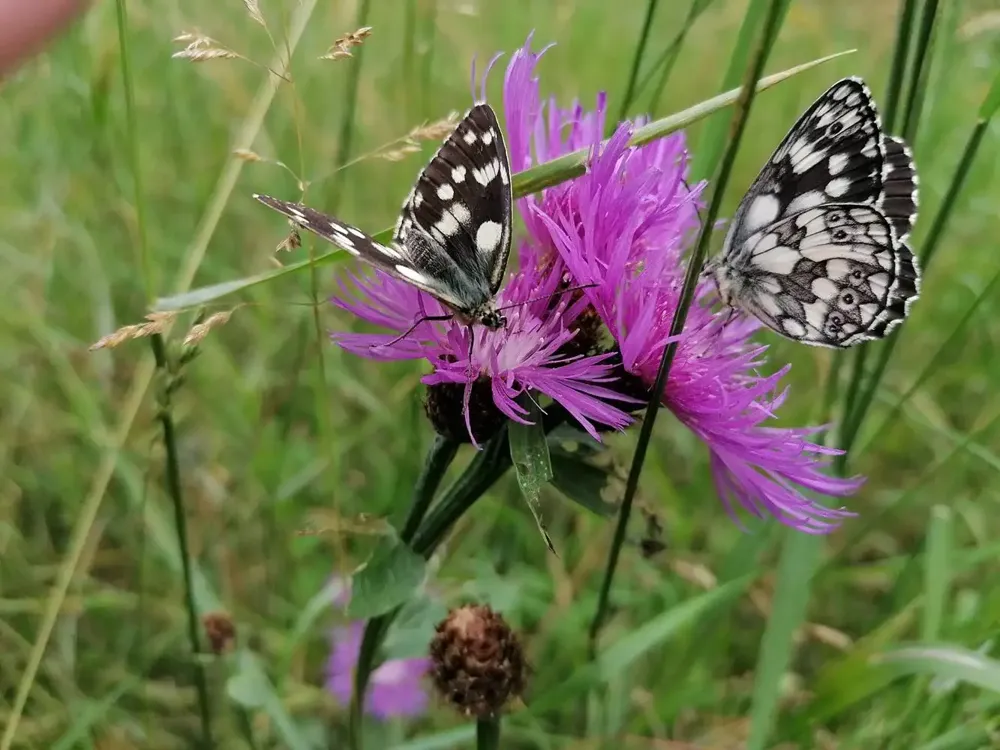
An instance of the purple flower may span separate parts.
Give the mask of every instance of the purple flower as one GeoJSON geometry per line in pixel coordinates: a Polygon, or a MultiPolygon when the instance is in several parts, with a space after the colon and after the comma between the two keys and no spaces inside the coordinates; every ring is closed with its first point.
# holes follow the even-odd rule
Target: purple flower
{"type": "MultiPolygon", "coordinates": [[[[427,712],[429,698],[422,681],[430,666],[429,658],[392,659],[383,663],[372,673],[365,702],[365,713],[381,720],[419,716],[427,712]]],[[[354,690],[354,671],[357,661],[364,629],[364,622],[355,622],[345,627],[335,628],[331,638],[332,648],[327,667],[326,688],[343,705],[349,705],[354,690]]],[[[335,603],[345,607],[350,596],[349,589],[344,587],[335,598],[335,603]]]]}
{"type": "MultiPolygon", "coordinates": [[[[583,147],[593,149],[586,175],[518,201],[530,237],[527,252],[538,259],[557,254],[576,284],[596,284],[582,292],[583,300],[610,331],[621,366],[647,389],[653,384],[680,295],[686,268],[683,253],[698,223],[699,196],[705,184],[688,187],[686,143],[681,132],[637,149],[627,145],[633,125],[623,122],[604,146],[605,96],[600,94],[594,112],[585,112],[577,102],[567,111],[550,101],[545,113],[534,74],[540,55],[530,51],[530,37],[525,47],[515,53],[505,77],[504,97],[507,104],[507,132],[514,171],[583,147]]],[[[825,533],[835,528],[848,511],[828,508],[805,493],[842,497],[855,491],[862,480],[827,477],[820,469],[836,451],[808,441],[820,428],[782,429],[766,426],[788,393],[778,387],[788,365],[767,376],[758,376],[767,347],[749,341],[759,323],[711,310],[712,285],[703,282],[687,318],[663,395],[663,404],[708,447],[715,484],[728,511],[735,517],[733,500],[755,516],[772,515],[784,523],[808,533],[825,533]]]]}
{"type": "MultiPolygon", "coordinates": [[[[422,381],[429,386],[460,386],[464,429],[474,443],[482,433],[483,424],[471,424],[482,409],[469,408],[479,386],[487,386],[495,410],[510,420],[528,424],[527,411],[517,400],[528,391],[544,394],[562,406],[594,439],[600,439],[595,423],[621,430],[633,420],[620,406],[633,400],[611,388],[615,367],[612,353],[586,354],[567,346],[577,334],[568,324],[577,319],[589,303],[576,292],[558,293],[567,287],[566,266],[555,253],[536,256],[527,245],[519,251],[519,269],[496,298],[508,321],[500,331],[477,326],[470,350],[470,328],[456,319],[440,322],[423,321],[401,340],[396,340],[421,318],[449,313],[435,298],[379,270],[370,276],[349,275],[349,281],[341,280],[339,293],[332,300],[335,305],[390,332],[377,334],[334,333],[333,341],[354,354],[381,360],[425,358],[434,369],[422,381]]],[[[518,101],[506,98],[508,109],[516,112],[518,101]]]]}

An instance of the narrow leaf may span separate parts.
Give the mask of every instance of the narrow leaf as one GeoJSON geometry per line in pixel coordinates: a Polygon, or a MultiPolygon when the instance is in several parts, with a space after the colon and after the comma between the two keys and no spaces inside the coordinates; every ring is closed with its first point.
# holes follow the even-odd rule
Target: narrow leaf
{"type": "Polygon", "coordinates": [[[991,691],[1000,693],[1000,661],[990,658],[982,653],[954,645],[946,644],[937,645],[928,644],[898,648],[878,655],[872,658],[873,662],[891,669],[900,675],[925,674],[959,681],[991,691]]]}
{"type": "Polygon", "coordinates": [[[530,399],[521,404],[529,410],[526,416],[533,424],[523,424],[511,421],[508,428],[511,459],[516,471],[518,482],[523,496],[535,520],[537,527],[550,551],[555,554],[555,549],[541,515],[540,494],[542,489],[553,477],[553,470],[545,432],[542,424],[540,409],[530,399]]]}
{"type": "Polygon", "coordinates": [[[552,484],[570,500],[590,511],[603,517],[613,517],[618,506],[614,499],[619,498],[624,485],[620,479],[610,472],[583,461],[561,453],[557,453],[550,456],[553,474],[552,484]]]}
{"type": "Polygon", "coordinates": [[[425,560],[400,541],[394,539],[381,542],[364,567],[357,571],[352,578],[352,592],[347,614],[354,619],[367,619],[387,613],[409,600],[423,582],[425,575],[425,560]]]}

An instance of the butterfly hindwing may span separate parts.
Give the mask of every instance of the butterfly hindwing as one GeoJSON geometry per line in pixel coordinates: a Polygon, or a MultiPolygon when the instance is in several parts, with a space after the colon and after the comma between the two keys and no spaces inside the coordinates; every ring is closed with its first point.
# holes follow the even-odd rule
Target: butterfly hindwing
{"type": "Polygon", "coordinates": [[[887,219],[874,207],[861,204],[828,204],[801,212],[758,232],[749,239],[753,260],[735,294],[741,305],[775,331],[789,338],[821,346],[842,347],[882,335],[903,317],[893,306],[898,293],[899,248],[893,243],[893,232],[887,219]]]}
{"type": "Polygon", "coordinates": [[[496,294],[503,280],[511,245],[511,222],[512,200],[509,159],[502,131],[494,111],[488,104],[480,103],[473,107],[443,144],[419,177],[402,210],[396,229],[397,239],[405,243],[416,228],[447,253],[472,286],[485,288],[491,296],[496,294]]]}
{"type": "Polygon", "coordinates": [[[363,231],[300,203],[289,202],[266,195],[254,194],[257,200],[289,218],[294,224],[315,234],[360,259],[437,297],[447,304],[458,307],[461,303],[451,292],[447,283],[442,283],[442,274],[428,267],[427,262],[413,256],[409,248],[394,242],[388,245],[380,243],[363,231]]]}

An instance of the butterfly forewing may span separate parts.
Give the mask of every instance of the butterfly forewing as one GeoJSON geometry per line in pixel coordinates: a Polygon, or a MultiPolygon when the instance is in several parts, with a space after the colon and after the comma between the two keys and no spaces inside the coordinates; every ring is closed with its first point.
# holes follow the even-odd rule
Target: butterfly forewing
{"type": "Polygon", "coordinates": [[[396,243],[385,245],[377,241],[368,234],[357,228],[302,204],[286,201],[266,195],[254,194],[255,198],[265,205],[283,214],[298,226],[315,234],[368,263],[433,295],[452,307],[461,304],[444,281],[441,275],[426,271],[415,265],[410,249],[396,243]]]}
{"type": "Polygon", "coordinates": [[[465,317],[486,321],[504,276],[511,243],[511,196],[509,160],[500,125],[491,106],[480,102],[469,111],[421,173],[403,207],[391,243],[386,246],[355,227],[303,205],[257,194],[256,199],[287,216],[291,221],[391,275],[429,293],[465,317]]]}
{"type": "Polygon", "coordinates": [[[398,238],[405,242],[415,228],[433,240],[454,262],[470,283],[478,287],[484,284],[490,296],[494,295],[502,283],[511,245],[511,218],[512,201],[509,158],[502,131],[495,113],[489,105],[482,103],[473,107],[456,129],[445,141],[418,179],[402,210],[396,232],[398,238]]]}
{"type": "Polygon", "coordinates": [[[867,86],[858,79],[849,78],[836,83],[806,110],[780,144],[750,188],[735,217],[728,246],[731,252],[738,252],[740,244],[756,230],[804,209],[831,202],[865,203],[879,201],[884,160],[879,117],[867,86]]]}

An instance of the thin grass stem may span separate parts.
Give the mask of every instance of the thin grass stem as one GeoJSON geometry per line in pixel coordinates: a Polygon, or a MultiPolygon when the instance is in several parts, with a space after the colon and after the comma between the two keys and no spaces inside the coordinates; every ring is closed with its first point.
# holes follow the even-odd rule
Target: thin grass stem
{"type": "Polygon", "coordinates": [[[636,95],[636,86],[641,65],[647,44],[652,22],[659,0],[647,0],[645,15],[637,44],[634,51],[630,72],[618,117],[618,122],[625,119],[636,95]]]}
{"type": "Polygon", "coordinates": [[[501,720],[499,716],[478,719],[476,726],[476,746],[477,750],[499,750],[500,746],[501,726],[501,720]]]}

